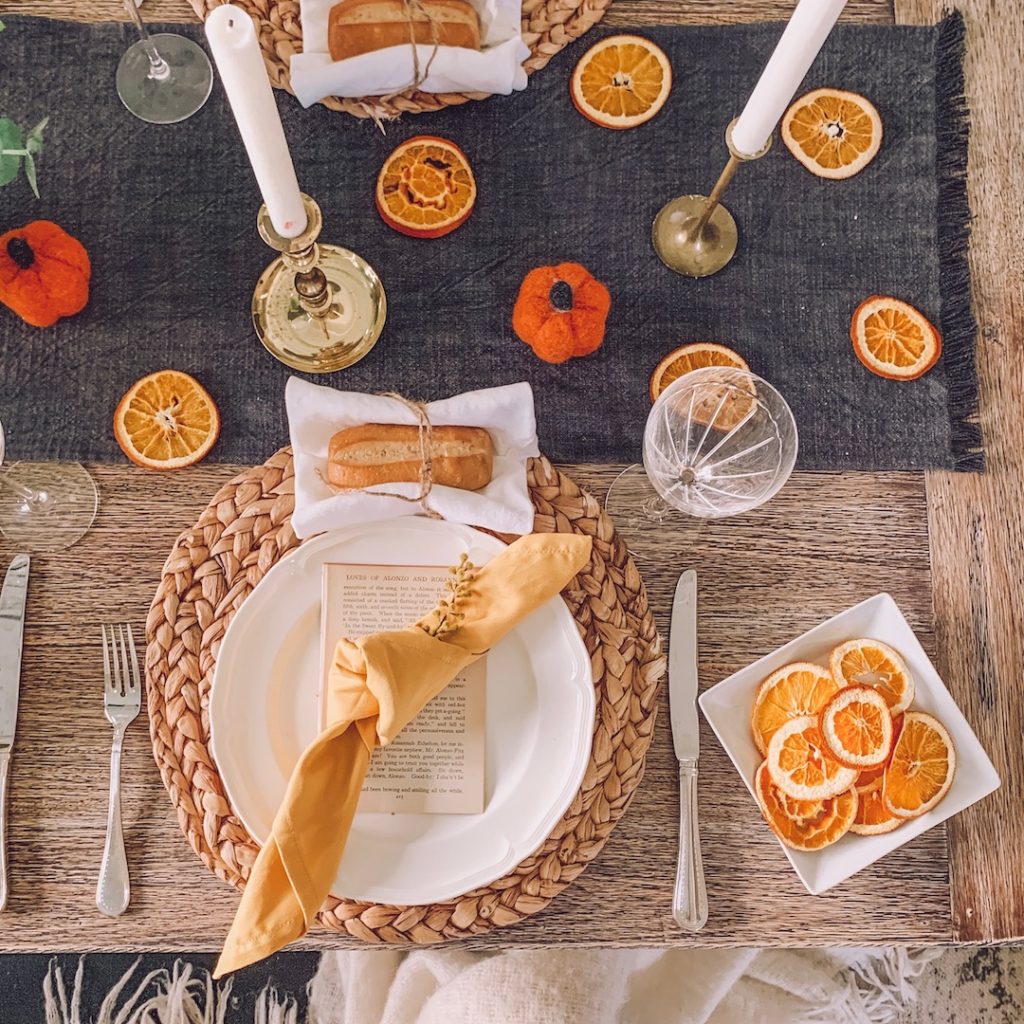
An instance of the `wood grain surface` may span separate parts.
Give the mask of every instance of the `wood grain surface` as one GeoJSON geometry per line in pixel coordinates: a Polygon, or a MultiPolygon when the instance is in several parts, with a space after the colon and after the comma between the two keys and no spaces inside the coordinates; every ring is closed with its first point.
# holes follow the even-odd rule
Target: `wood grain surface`
{"type": "MultiPolygon", "coordinates": [[[[666,24],[719,22],[729,23],[787,19],[795,6],[795,0],[649,0],[616,0],[603,22],[610,25],[666,24]]],[[[0,12],[27,14],[81,21],[128,20],[122,0],[3,0],[0,4],[0,12]]],[[[186,0],[145,0],[141,9],[145,20],[156,22],[196,22],[198,18],[186,0]]],[[[843,18],[852,21],[892,21],[893,0],[849,0],[843,18]]]]}
{"type": "MultiPolygon", "coordinates": [[[[985,0],[958,0],[967,25],[966,82],[972,117],[968,182],[973,221],[971,252],[974,306],[979,323],[978,358],[981,415],[987,450],[987,473],[981,476],[935,472],[927,477],[936,630],[939,638],[939,668],[1002,776],[1001,790],[955,819],[951,828],[951,882],[955,938],[967,942],[1024,937],[1024,884],[1019,867],[1024,861],[1024,774],[1024,715],[1020,698],[1024,656],[1021,627],[1024,596],[1024,533],[1021,516],[1024,493],[1024,367],[1020,357],[1024,334],[1024,138],[1018,119],[1024,108],[1024,14],[1019,4],[1004,5],[985,0]]],[[[946,0],[895,0],[896,17],[899,22],[930,23],[943,15],[946,0]]]]}
{"type": "MultiPolygon", "coordinates": [[[[1024,936],[1024,824],[1020,817],[1024,718],[1017,695],[1024,666],[1019,611],[1024,584],[1024,538],[1019,511],[1024,500],[1024,370],[1016,352],[1024,333],[1024,138],[1016,119],[1024,105],[1024,25],[1014,4],[957,0],[968,25],[967,87],[972,110],[970,193],[975,217],[971,255],[979,339],[979,371],[989,464],[988,475],[798,475],[766,511],[714,527],[698,538],[668,529],[652,541],[654,554],[643,568],[662,622],[677,571],[694,564],[701,573],[701,680],[704,687],[857,599],[883,589],[895,594],[1005,780],[1001,791],[951,822],[948,858],[943,830],[935,830],[823,898],[806,897],[710,733],[705,732],[700,806],[712,917],[698,944],[717,945],[1006,940],[1024,936]]],[[[127,748],[126,829],[136,888],[132,908],[122,921],[108,922],[93,909],[92,892],[102,847],[108,729],[99,708],[98,622],[127,617],[141,623],[169,544],[232,471],[214,466],[168,479],[125,468],[93,468],[104,492],[102,516],[73,559],[39,559],[34,576],[21,722],[13,772],[13,896],[0,933],[1,949],[213,949],[219,944],[238,897],[198,864],[181,837],[156,773],[142,724],[131,731],[127,748]]],[[[485,947],[556,944],[692,944],[667,919],[676,846],[676,780],[668,733],[661,725],[636,802],[596,863],[542,915],[480,943],[485,947]]],[[[793,0],[616,0],[606,24],[725,21],[787,18],[793,0]]],[[[865,21],[933,22],[943,15],[949,0],[850,0],[844,18],[865,21]]],[[[120,0],[0,0],[0,11],[91,20],[123,18],[120,0]]],[[[147,0],[143,10],[149,20],[194,21],[186,0],[147,0]]],[[[579,467],[572,474],[599,493],[614,473],[608,467],[579,467]]],[[[13,553],[0,540],[0,559],[13,553]]]]}
{"type": "MultiPolygon", "coordinates": [[[[34,562],[10,805],[12,895],[0,926],[0,950],[210,950],[219,948],[238,902],[237,892],[214,877],[189,849],[155,767],[144,717],[131,726],[126,740],[123,807],[134,900],[124,918],[108,921],[93,906],[104,835],[110,731],[102,713],[100,623],[128,620],[141,629],[165,559],[178,532],[190,525],[232,469],[212,466],[166,476],[128,467],[90,466],[101,492],[101,510],[94,528],[72,554],[37,558],[34,562]]],[[[678,828],[677,770],[663,706],[645,777],[633,804],[594,864],[546,910],[513,929],[500,930],[473,943],[478,948],[549,945],[818,945],[949,940],[950,926],[945,829],[937,828],[822,898],[807,896],[716,739],[702,722],[701,821],[711,914],[707,930],[694,941],[669,921],[678,828]]],[[[820,621],[883,588],[892,592],[931,651],[931,604],[923,479],[911,474],[880,476],[798,475],[769,506],[751,515],[697,529],[688,519],[645,538],[638,550],[656,616],[664,624],[679,571],[693,565],[700,578],[699,648],[701,685],[712,684],[820,621]],[[859,524],[857,544],[850,544],[850,520],[859,524]]],[[[602,498],[615,469],[569,466],[575,479],[602,498]]],[[[352,944],[331,933],[316,930],[302,945],[327,948],[352,944]]],[[[14,553],[0,541],[0,566],[14,553]]]]}

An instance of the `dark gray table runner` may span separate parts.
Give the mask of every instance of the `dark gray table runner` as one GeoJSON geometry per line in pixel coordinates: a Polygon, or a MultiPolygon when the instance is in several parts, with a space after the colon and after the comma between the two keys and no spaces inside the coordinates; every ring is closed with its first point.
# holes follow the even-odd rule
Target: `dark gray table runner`
{"type": "MultiPolygon", "coordinates": [[[[395,390],[426,400],[473,388],[526,380],[534,385],[542,449],[558,461],[629,461],[639,457],[650,370],[668,350],[687,341],[711,339],[735,346],[792,404],[800,432],[800,466],[809,469],[981,469],[966,243],[966,119],[961,105],[963,26],[958,17],[931,28],[838,26],[809,74],[806,88],[830,85],[865,93],[879,108],[886,130],[881,152],[869,169],[844,183],[816,180],[777,141],[768,157],[741,169],[726,199],[742,231],[738,258],[715,278],[691,282],[664,269],[650,246],[650,224],[660,205],[678,193],[709,189],[725,159],[723,128],[742,105],[780,32],[777,25],[643,29],[671,55],[676,80],[665,109],[644,127],[620,133],[594,127],[571,108],[566,81],[577,58],[598,36],[592,32],[532,78],[526,92],[388,124],[386,138],[374,125],[278,96],[300,182],[325,210],[324,240],[347,245],[372,262],[387,288],[390,307],[385,333],[366,361],[318,381],[348,390],[395,390]],[[381,162],[398,142],[421,132],[451,137],[470,155],[480,196],[468,224],[440,241],[406,239],[383,225],[373,207],[372,189],[381,162]],[[594,356],[553,367],[538,361],[510,330],[511,309],[522,277],[533,265],[578,260],[609,285],[614,301],[604,345],[594,356]],[[890,293],[913,302],[941,326],[946,350],[940,364],[917,383],[897,383],[874,377],[856,360],[847,334],[851,312],[863,296],[890,293]]],[[[11,457],[120,460],[109,422],[120,395],[138,376],[168,366],[194,373],[210,390],[222,408],[223,432],[211,459],[247,463],[261,460],[287,440],[283,393],[288,371],[261,348],[248,322],[252,287],[271,254],[256,235],[257,189],[219,83],[205,109],[182,125],[159,127],[139,123],[122,108],[114,90],[113,71],[132,34],[125,28],[9,16],[0,39],[0,113],[28,126],[49,114],[37,202],[23,179],[0,190],[0,232],[38,218],[53,219],[82,240],[93,259],[93,294],[87,311],[48,330],[30,328],[0,307],[0,410],[11,457]]],[[[200,39],[199,28],[172,27],[200,39]]]]}

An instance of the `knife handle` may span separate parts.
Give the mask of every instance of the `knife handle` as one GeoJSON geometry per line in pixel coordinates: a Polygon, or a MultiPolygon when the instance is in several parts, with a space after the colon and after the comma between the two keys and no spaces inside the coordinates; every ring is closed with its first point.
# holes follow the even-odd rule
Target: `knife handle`
{"type": "Polygon", "coordinates": [[[8,772],[10,757],[10,747],[0,750],[0,912],[6,907],[8,896],[8,878],[6,829],[7,825],[7,800],[8,772]]]}
{"type": "Polygon", "coordinates": [[[679,855],[673,901],[673,916],[678,926],[687,932],[699,932],[707,922],[708,910],[699,834],[697,810],[697,765],[694,761],[690,763],[680,763],[680,814],[679,855]]]}

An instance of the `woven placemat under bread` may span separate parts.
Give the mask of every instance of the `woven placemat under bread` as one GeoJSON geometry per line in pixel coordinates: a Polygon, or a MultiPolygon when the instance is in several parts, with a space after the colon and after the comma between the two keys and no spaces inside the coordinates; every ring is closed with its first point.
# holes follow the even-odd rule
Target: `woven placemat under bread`
{"type": "MultiPolygon", "coordinates": [[[[594,537],[592,560],[563,593],[590,654],[597,703],[590,763],[572,804],[538,851],[503,878],[444,903],[411,907],[381,905],[329,897],[318,919],[323,925],[370,942],[429,943],[460,938],[517,923],[542,909],[594,859],[627,807],[641,777],[655,722],[657,689],[666,667],[643,583],[625,545],[596,500],[542,458],[529,461],[528,480],[536,511],[535,532],[581,533],[594,537]]],[[[294,500],[291,451],[283,448],[265,463],[239,475],[217,493],[194,526],[180,535],[167,561],[148,617],[146,667],[148,708],[155,758],[186,837],[204,864],[223,879],[242,889],[259,848],[230,808],[209,748],[208,698],[220,642],[234,613],[271,567],[300,544],[289,525],[294,500]]]]}
{"type": "MultiPolygon", "coordinates": [[[[600,21],[612,0],[522,0],[522,38],[532,53],[522,66],[528,75],[543,68],[553,56],[600,21]]],[[[255,21],[269,76],[274,86],[291,92],[289,65],[292,54],[303,51],[299,0],[188,0],[203,21],[215,7],[230,2],[247,10],[255,21]]],[[[425,113],[474,100],[487,99],[489,94],[475,92],[429,93],[412,89],[387,97],[346,98],[328,97],[319,101],[329,108],[363,118],[390,119],[406,113],[425,113]]]]}

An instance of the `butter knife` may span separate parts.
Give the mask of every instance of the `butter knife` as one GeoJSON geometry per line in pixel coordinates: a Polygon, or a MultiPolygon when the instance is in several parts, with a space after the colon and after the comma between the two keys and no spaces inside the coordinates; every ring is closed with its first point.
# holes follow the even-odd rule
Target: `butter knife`
{"type": "Polygon", "coordinates": [[[6,836],[7,782],[11,749],[14,741],[18,706],[25,611],[28,586],[30,559],[26,553],[15,556],[8,569],[0,594],[0,912],[7,906],[8,882],[6,836]]]}
{"type": "Polygon", "coordinates": [[[708,910],[698,827],[697,790],[699,746],[699,731],[696,701],[698,690],[697,654],[697,579],[695,570],[686,570],[678,580],[673,603],[670,632],[669,672],[670,718],[675,754],[679,763],[680,803],[679,855],[673,901],[673,917],[680,928],[692,932],[699,932],[707,922],[708,910]]]}

